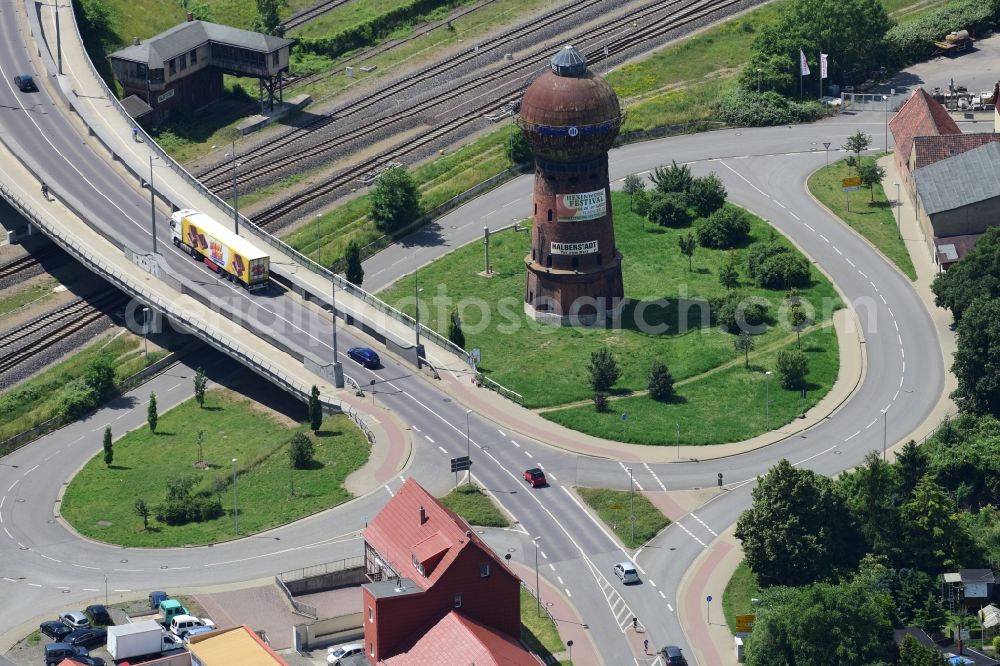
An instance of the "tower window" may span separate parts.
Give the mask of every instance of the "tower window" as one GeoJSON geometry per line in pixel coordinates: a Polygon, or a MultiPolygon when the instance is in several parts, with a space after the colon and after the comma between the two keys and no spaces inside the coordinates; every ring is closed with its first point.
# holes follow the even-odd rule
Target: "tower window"
{"type": "Polygon", "coordinates": [[[572,260],[572,268],[573,270],[577,270],[579,265],[579,258],[575,255],[572,260]]]}
{"type": "Polygon", "coordinates": [[[547,267],[551,268],[552,266],[552,258],[551,254],[547,256],[547,261],[546,263],[547,267]]]}
{"type": "Polygon", "coordinates": [[[553,213],[551,209],[548,209],[547,216],[547,221],[552,221],[553,217],[553,213]]]}

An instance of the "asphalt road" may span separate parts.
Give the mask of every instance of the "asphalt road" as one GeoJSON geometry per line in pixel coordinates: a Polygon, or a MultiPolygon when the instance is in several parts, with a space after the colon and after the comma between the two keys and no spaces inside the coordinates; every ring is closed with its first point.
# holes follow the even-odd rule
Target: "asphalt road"
{"type": "MultiPolygon", "coordinates": [[[[628,487],[628,476],[619,462],[580,458],[506,433],[456,404],[427,381],[387,359],[385,368],[373,373],[347,362],[348,372],[365,384],[375,378],[379,402],[412,428],[416,454],[407,472],[437,494],[450,487],[447,458],[466,454],[466,417],[475,475],[518,520],[523,532],[510,531],[492,538],[494,547],[533,566],[532,536],[541,536],[542,573],[568,591],[591,629],[607,663],[628,663],[633,659],[620,629],[634,613],[648,627],[652,644],[683,643],[675,613],[677,584],[694,557],[746,507],[753,479],[782,457],[830,475],[857,463],[867,451],[882,448],[881,410],[888,408],[885,426],[889,441],[903,437],[922,421],[940,395],[944,372],[929,317],[907,281],[865,243],[815,205],[802,188],[805,176],[823,163],[822,142],[838,145],[858,127],[878,136],[883,114],[873,113],[791,128],[719,132],[634,145],[611,152],[611,170],[616,180],[675,159],[702,173],[714,170],[724,179],[732,199],[762,215],[795,240],[833,279],[865,319],[869,372],[857,395],[836,416],[798,437],[762,450],[710,463],[637,466],[637,480],[651,488],[661,481],[671,488],[706,487],[722,472],[729,491],[666,530],[637,559],[651,585],[624,588],[612,583],[611,566],[625,555],[571,495],[567,486],[588,481],[619,488],[628,487]],[[541,463],[553,479],[551,487],[528,492],[519,478],[520,470],[541,463]]],[[[180,367],[81,422],[50,435],[5,458],[0,469],[0,590],[15,603],[0,605],[0,633],[31,617],[102,595],[105,574],[111,591],[194,586],[258,578],[359,553],[358,528],[384,504],[399,482],[339,508],[262,535],[212,547],[161,551],[116,548],[79,539],[56,520],[58,491],[75,469],[100,448],[99,433],[110,422],[117,433],[143,424],[145,396],[155,389],[164,407],[189,395],[189,370],[180,367]]],[[[9,5],[0,8],[0,105],[9,109],[0,118],[3,140],[31,147],[55,193],[70,192],[135,248],[148,247],[148,201],[91,152],[43,93],[27,97],[9,85],[14,72],[31,68],[9,5]]],[[[366,287],[384,284],[460,244],[481,236],[484,223],[494,227],[523,216],[529,208],[530,178],[518,178],[440,220],[437,230],[422,232],[368,261],[366,287]]],[[[178,275],[201,287],[207,297],[269,322],[286,321],[282,336],[329,359],[329,326],[322,316],[275,291],[252,297],[219,281],[168,245],[162,251],[178,275]]],[[[351,334],[342,330],[343,348],[356,342],[351,334]]],[[[167,237],[166,224],[160,219],[160,239],[167,237]]]]}

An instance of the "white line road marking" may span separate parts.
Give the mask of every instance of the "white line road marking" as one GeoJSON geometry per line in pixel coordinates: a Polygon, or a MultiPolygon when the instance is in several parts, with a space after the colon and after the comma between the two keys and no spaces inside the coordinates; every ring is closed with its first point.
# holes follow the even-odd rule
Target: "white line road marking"
{"type": "Polygon", "coordinates": [[[551,473],[549,473],[548,476],[550,478],[553,480],[557,480],[555,475],[551,473]]]}
{"type": "Polygon", "coordinates": [[[498,429],[498,433],[503,437],[506,437],[506,435],[503,431],[498,429]]]}
{"type": "Polygon", "coordinates": [[[837,448],[836,445],[828,448],[822,451],[795,463],[793,463],[793,466],[798,466],[803,464],[811,460],[827,453],[837,448]]]}
{"type": "Polygon", "coordinates": [[[506,204],[505,204],[500,208],[505,208],[516,203],[521,200],[519,198],[511,201],[506,204]]]}
{"type": "Polygon", "coordinates": [[[416,432],[420,433],[421,431],[417,426],[413,425],[410,427],[416,432]]]}
{"type": "Polygon", "coordinates": [[[557,579],[560,585],[564,585],[564,582],[561,576],[557,576],[557,579]]]}
{"type": "Polygon", "coordinates": [[[713,530],[703,521],[695,514],[692,512],[690,515],[698,522],[708,531],[714,536],[718,537],[718,534],[713,530]]]}
{"type": "Polygon", "coordinates": [[[839,250],[840,249],[835,246],[832,246],[835,251],[840,255],[842,256],[843,254],[843,252],[839,250]]]}
{"type": "Polygon", "coordinates": [[[531,452],[527,451],[528,450],[523,450],[523,452],[527,457],[531,458],[532,456],[531,452]]]}
{"type": "Polygon", "coordinates": [[[90,566],[73,563],[71,565],[79,568],[83,568],[91,570],[99,570],[99,568],[90,566]]]}
{"type": "Polygon", "coordinates": [[[121,592],[123,593],[128,592],[132,592],[132,590],[130,589],[114,589],[113,591],[117,592],[121,592]]]}
{"type": "Polygon", "coordinates": [[[7,577],[3,577],[3,580],[5,580],[9,582],[15,583],[16,581],[17,580],[13,579],[7,577]]]}
{"type": "Polygon", "coordinates": [[[859,269],[858,272],[863,278],[868,279],[868,276],[863,272],[859,269]]]}
{"type": "Polygon", "coordinates": [[[894,395],[892,399],[893,402],[895,402],[900,392],[901,391],[897,390],[894,395]]]}
{"type": "Polygon", "coordinates": [[[4,531],[7,535],[9,538],[13,539],[13,537],[9,530],[5,527],[4,526],[4,531]]]}
{"type": "MultiPolygon", "coordinates": [[[[642,491],[644,490],[640,483],[634,477],[632,474],[632,481],[639,490],[642,491]]],[[[623,462],[619,461],[620,466],[624,470],[626,474],[629,474],[629,469],[623,462]]]]}
{"type": "Polygon", "coordinates": [[[819,234],[820,238],[824,240],[824,241],[828,243],[830,242],[829,239],[822,234],[819,234]]]}
{"type": "Polygon", "coordinates": [[[647,469],[654,479],[660,485],[662,490],[665,491],[667,490],[665,484],[660,479],[654,472],[647,463],[644,462],[643,465],[647,469]]]}
{"type": "Polygon", "coordinates": [[[905,359],[905,351],[903,347],[900,347],[901,355],[902,358],[905,359]]]}
{"type": "Polygon", "coordinates": [[[681,522],[675,523],[692,538],[704,548],[707,548],[707,545],[700,539],[684,526],[681,522]]]}
{"type": "Polygon", "coordinates": [[[855,433],[851,435],[843,441],[849,441],[855,437],[859,434],[860,434],[860,431],[856,431],[855,433]]]}
{"type": "Polygon", "coordinates": [[[31,473],[39,467],[39,465],[35,465],[35,466],[26,471],[23,476],[25,477],[31,473]]]}
{"type": "Polygon", "coordinates": [[[849,258],[845,258],[845,259],[851,266],[852,267],[856,267],[854,263],[849,258]]]}
{"type": "Polygon", "coordinates": [[[674,612],[674,609],[671,604],[668,603],[667,606],[670,611],[670,612],[674,612]]]}
{"type": "Polygon", "coordinates": [[[434,439],[427,435],[425,435],[426,440],[433,444],[434,442],[435,444],[434,439]]]}
{"type": "Polygon", "coordinates": [[[384,486],[385,489],[390,496],[390,497],[394,497],[393,491],[391,489],[387,484],[386,486],[384,486]]]}
{"type": "Polygon", "coordinates": [[[19,483],[20,479],[16,480],[9,486],[7,493],[11,492],[15,486],[19,483]]]}
{"type": "Polygon", "coordinates": [[[20,549],[25,550],[27,550],[27,548],[23,543],[19,542],[17,542],[20,549]]]}
{"type": "Polygon", "coordinates": [[[894,318],[895,318],[894,314],[891,308],[888,308],[888,311],[891,317],[894,318]]]}
{"type": "Polygon", "coordinates": [[[873,281],[869,281],[870,285],[871,285],[877,294],[879,290],[873,281]]]}
{"type": "Polygon", "coordinates": [[[877,418],[875,419],[865,427],[865,429],[869,429],[870,428],[874,425],[876,424],[878,419],[877,418]]]}
{"type": "Polygon", "coordinates": [[[440,446],[439,445],[439,450],[440,450],[447,455],[448,454],[447,450],[440,446]]]}
{"type": "Polygon", "coordinates": [[[573,596],[568,588],[564,588],[564,590],[567,596],[569,597],[573,596]]]}
{"type": "Polygon", "coordinates": [[[794,212],[790,211],[789,210],[789,215],[798,221],[802,221],[801,220],[794,212]]]}
{"type": "Polygon", "coordinates": [[[551,563],[548,565],[553,572],[556,570],[554,564],[551,563]]]}
{"type": "Polygon", "coordinates": [[[901,376],[899,384],[900,389],[901,388],[903,384],[904,377],[902,376],[901,376]]]}
{"type": "Polygon", "coordinates": [[[727,168],[748,184],[760,194],[767,198],[772,198],[749,180],[741,174],[724,162],[719,160],[721,164],[727,168]]]}
{"type": "Polygon", "coordinates": [[[780,207],[784,209],[786,208],[781,202],[775,199],[774,202],[780,207]]]}
{"type": "Polygon", "coordinates": [[[548,557],[545,551],[540,551],[540,553],[544,559],[548,559],[548,557]]]}
{"type": "Polygon", "coordinates": [[[899,332],[899,328],[898,323],[895,319],[893,320],[894,326],[896,331],[899,332]]]}
{"type": "Polygon", "coordinates": [[[100,591],[96,588],[82,588],[82,591],[93,591],[95,592],[100,591]]]}
{"type": "Polygon", "coordinates": [[[511,443],[516,447],[520,448],[520,444],[518,444],[515,440],[511,439],[511,443]]]}
{"type": "Polygon", "coordinates": [[[35,583],[28,583],[28,585],[34,587],[38,588],[43,587],[39,584],[35,583]]]}
{"type": "Polygon", "coordinates": [[[884,296],[885,295],[879,294],[881,299],[884,304],[887,304],[887,302],[884,296]]]}
{"type": "Polygon", "coordinates": [[[901,347],[903,343],[902,344],[901,336],[898,332],[897,335],[898,341],[900,345],[901,347]]]}
{"type": "Polygon", "coordinates": [[[806,227],[811,231],[815,232],[815,230],[812,226],[807,223],[803,223],[805,227],[806,227]]]}
{"type": "Polygon", "coordinates": [[[38,554],[43,558],[54,562],[61,563],[61,562],[62,561],[57,559],[41,553],[38,554]]]}
{"type": "Polygon", "coordinates": [[[181,386],[182,385],[181,383],[177,383],[168,389],[168,392],[172,391],[181,386]]]}

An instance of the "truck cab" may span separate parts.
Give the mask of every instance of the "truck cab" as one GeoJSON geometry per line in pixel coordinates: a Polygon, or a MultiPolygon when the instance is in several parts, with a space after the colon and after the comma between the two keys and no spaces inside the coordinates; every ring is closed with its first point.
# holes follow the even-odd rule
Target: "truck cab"
{"type": "Polygon", "coordinates": [[[160,602],[159,606],[162,619],[159,620],[164,627],[169,627],[173,618],[179,615],[189,615],[188,610],[184,607],[175,599],[167,599],[160,602]]]}

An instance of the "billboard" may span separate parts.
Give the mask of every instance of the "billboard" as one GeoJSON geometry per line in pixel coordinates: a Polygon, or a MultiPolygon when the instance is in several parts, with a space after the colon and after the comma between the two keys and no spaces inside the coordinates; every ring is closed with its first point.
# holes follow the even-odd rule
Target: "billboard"
{"type": "Polygon", "coordinates": [[[607,214],[606,190],[602,189],[597,191],[567,194],[556,194],[556,220],[562,222],[571,222],[591,220],[601,218],[607,214]]]}
{"type": "Polygon", "coordinates": [[[550,243],[550,253],[558,255],[580,255],[598,253],[598,240],[590,241],[575,243],[566,243],[554,242],[550,243]]]}

